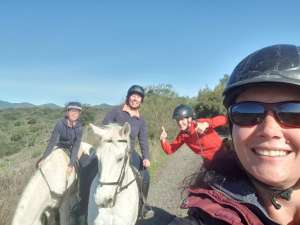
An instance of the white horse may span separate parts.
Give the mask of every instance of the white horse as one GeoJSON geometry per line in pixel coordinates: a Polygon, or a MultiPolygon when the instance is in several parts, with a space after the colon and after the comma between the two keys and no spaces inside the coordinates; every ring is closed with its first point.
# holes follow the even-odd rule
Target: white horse
{"type": "Polygon", "coordinates": [[[98,160],[98,166],[99,170],[97,175],[94,179],[90,191],[90,195],[88,211],[88,225],[135,225],[138,216],[139,206],[139,193],[137,183],[134,174],[130,165],[130,127],[129,123],[125,123],[123,127],[116,124],[111,124],[100,128],[90,124],[99,141],[96,149],[96,153],[98,160]]]}
{"type": "MultiPolygon", "coordinates": [[[[77,179],[75,172],[67,176],[67,169],[70,158],[64,150],[58,148],[53,151],[45,160],[40,169],[37,170],[25,188],[20,199],[14,215],[12,225],[53,225],[58,222],[61,225],[70,225],[71,223],[70,210],[77,200],[77,194],[76,196],[77,187],[76,183],[77,179]],[[57,219],[57,211],[59,214],[59,221],[57,219]]],[[[82,153],[88,154],[91,147],[91,145],[82,142],[78,156],[79,158],[82,153]]]]}

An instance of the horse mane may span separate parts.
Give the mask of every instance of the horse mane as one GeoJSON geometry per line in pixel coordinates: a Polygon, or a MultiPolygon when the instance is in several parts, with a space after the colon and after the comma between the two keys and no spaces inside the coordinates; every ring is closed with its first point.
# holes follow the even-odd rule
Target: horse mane
{"type": "Polygon", "coordinates": [[[116,127],[120,127],[120,124],[116,123],[108,123],[110,124],[106,124],[99,126],[99,127],[103,129],[107,129],[116,127]]]}

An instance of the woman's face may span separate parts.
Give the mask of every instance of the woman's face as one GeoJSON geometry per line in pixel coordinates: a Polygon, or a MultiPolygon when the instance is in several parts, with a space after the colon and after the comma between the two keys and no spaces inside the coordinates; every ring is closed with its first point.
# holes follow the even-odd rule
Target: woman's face
{"type": "Polygon", "coordinates": [[[80,116],[81,111],[77,109],[69,109],[67,112],[67,116],[70,121],[73,122],[78,120],[80,116]]]}
{"type": "Polygon", "coordinates": [[[140,95],[136,94],[133,94],[129,96],[128,101],[129,106],[134,109],[138,109],[140,106],[142,102],[142,97],[140,95]]]}
{"type": "MultiPolygon", "coordinates": [[[[252,126],[244,127],[233,124],[232,135],[236,152],[241,163],[247,172],[262,182],[279,188],[289,187],[295,184],[300,179],[300,128],[292,128],[279,124],[275,118],[272,112],[269,111],[262,123],[252,126]]],[[[273,103],[287,101],[300,101],[300,92],[298,88],[284,86],[280,87],[271,86],[269,87],[255,87],[249,88],[238,96],[236,102],[251,101],[255,101],[267,103],[273,103]]]]}
{"type": "Polygon", "coordinates": [[[180,130],[184,131],[188,129],[190,122],[191,124],[192,118],[190,117],[188,118],[183,118],[176,121],[178,126],[180,130]]]}

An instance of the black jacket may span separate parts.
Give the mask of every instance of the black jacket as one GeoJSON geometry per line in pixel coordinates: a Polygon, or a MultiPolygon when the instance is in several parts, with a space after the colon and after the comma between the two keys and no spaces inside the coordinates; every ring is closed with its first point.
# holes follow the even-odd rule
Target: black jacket
{"type": "Polygon", "coordinates": [[[67,124],[67,120],[68,119],[64,118],[58,121],[55,126],[49,141],[48,145],[42,157],[43,159],[45,158],[51,153],[55,146],[69,150],[70,154],[70,161],[69,165],[74,166],[76,162],[82,136],[82,126],[80,122],[76,123],[75,127],[69,127],[67,124]]]}

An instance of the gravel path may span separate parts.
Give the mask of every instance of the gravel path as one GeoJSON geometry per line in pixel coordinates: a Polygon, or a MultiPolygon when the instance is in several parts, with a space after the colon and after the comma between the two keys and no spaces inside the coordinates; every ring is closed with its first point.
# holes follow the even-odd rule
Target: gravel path
{"type": "Polygon", "coordinates": [[[155,213],[155,217],[148,220],[141,221],[136,225],[166,225],[173,219],[174,215],[178,216],[182,216],[186,215],[186,210],[180,209],[180,205],[182,201],[181,190],[182,182],[184,178],[190,175],[196,171],[200,166],[202,162],[201,158],[186,147],[184,146],[172,155],[170,155],[166,163],[158,172],[152,183],[151,183],[148,200],[149,204],[152,206],[155,213]]]}

